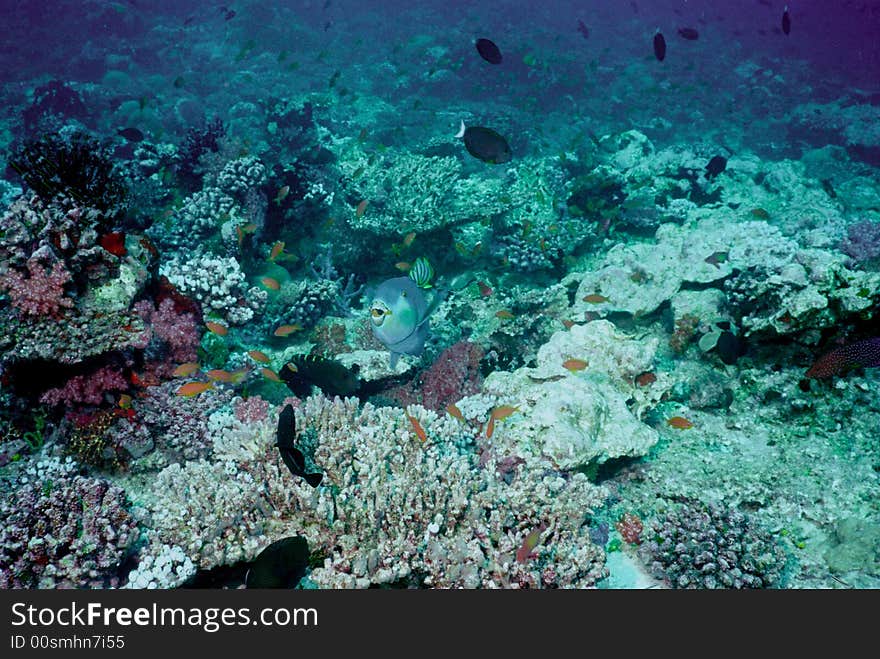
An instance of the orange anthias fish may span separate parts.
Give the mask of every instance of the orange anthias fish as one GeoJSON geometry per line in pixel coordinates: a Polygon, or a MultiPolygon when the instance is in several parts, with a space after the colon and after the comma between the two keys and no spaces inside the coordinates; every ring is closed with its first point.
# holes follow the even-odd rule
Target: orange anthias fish
{"type": "Polygon", "coordinates": [[[525,538],[521,546],[517,551],[516,556],[516,561],[519,563],[525,563],[539,543],[541,534],[546,530],[546,524],[542,524],[529,533],[525,538]]]}
{"type": "Polygon", "coordinates": [[[598,304],[608,302],[610,298],[597,294],[591,294],[584,297],[582,301],[592,304],[598,304]]]}
{"type": "Polygon", "coordinates": [[[416,232],[409,232],[404,238],[402,242],[403,247],[409,247],[413,242],[416,237],[416,232]]]}
{"type": "Polygon", "coordinates": [[[509,320],[515,317],[513,313],[508,310],[504,309],[496,312],[495,315],[498,318],[504,320],[509,320]]]}
{"type": "Polygon", "coordinates": [[[493,289],[486,284],[485,282],[481,281],[477,281],[477,285],[479,289],[480,293],[482,297],[488,297],[493,293],[493,289]]]}
{"type": "Polygon", "coordinates": [[[408,262],[403,261],[395,263],[395,268],[403,272],[409,272],[412,268],[412,264],[408,262]]]}
{"type": "Polygon", "coordinates": [[[487,439],[490,439],[494,433],[495,422],[505,419],[518,410],[516,407],[508,405],[505,405],[494,408],[490,415],[490,418],[487,426],[486,435],[487,439]]]}
{"type": "Polygon", "coordinates": [[[584,370],[589,365],[587,361],[582,359],[572,358],[563,362],[562,366],[568,370],[574,372],[584,370]]]}
{"type": "Polygon", "coordinates": [[[671,427],[676,428],[682,430],[691,428],[695,425],[692,422],[685,418],[680,416],[674,416],[667,420],[667,424],[671,427]]]}
{"type": "Polygon", "coordinates": [[[416,417],[407,414],[407,417],[412,425],[413,429],[415,433],[423,443],[427,441],[427,435],[425,431],[416,417]]]}
{"type": "Polygon", "coordinates": [[[563,321],[562,319],[562,323],[566,329],[569,329],[575,325],[574,321],[573,321],[569,319],[564,319],[563,321]]]}
{"type": "Polygon", "coordinates": [[[273,332],[274,336],[279,337],[286,337],[295,332],[300,331],[303,329],[301,325],[297,324],[289,324],[280,326],[273,332]]]}
{"type": "Polygon", "coordinates": [[[464,422],[465,420],[464,416],[460,409],[453,403],[446,406],[445,410],[452,416],[460,421],[464,422]]]}
{"type": "Polygon", "coordinates": [[[268,277],[262,277],[260,281],[264,287],[273,291],[277,291],[280,290],[280,283],[276,279],[266,276],[268,277]]]}
{"type": "Polygon", "coordinates": [[[277,373],[272,370],[265,367],[260,369],[261,374],[269,380],[276,382],[281,382],[281,380],[277,373]]]}
{"type": "Polygon", "coordinates": [[[234,372],[230,372],[220,369],[212,369],[205,374],[210,380],[230,383],[234,383],[241,380],[246,371],[242,369],[240,369],[234,372]]]}
{"type": "Polygon", "coordinates": [[[175,377],[186,377],[193,374],[199,370],[199,364],[196,362],[187,362],[179,365],[172,373],[175,377]]]}
{"type": "Polygon", "coordinates": [[[363,200],[356,206],[356,216],[359,218],[363,216],[365,212],[368,205],[368,200],[363,200]]]}
{"type": "Polygon", "coordinates": [[[187,397],[192,397],[214,388],[212,382],[190,382],[180,387],[177,391],[177,395],[187,397]]]}
{"type": "Polygon", "coordinates": [[[207,321],[205,324],[209,331],[219,336],[226,336],[228,333],[228,328],[225,326],[219,323],[211,321],[207,321]]]}
{"type": "Polygon", "coordinates": [[[248,351],[248,355],[256,361],[263,363],[269,363],[270,361],[269,357],[262,352],[257,350],[248,351]]]}
{"type": "Polygon", "coordinates": [[[277,241],[273,246],[270,251],[268,258],[268,260],[273,261],[277,259],[283,251],[285,247],[285,242],[281,241],[277,241]]]}

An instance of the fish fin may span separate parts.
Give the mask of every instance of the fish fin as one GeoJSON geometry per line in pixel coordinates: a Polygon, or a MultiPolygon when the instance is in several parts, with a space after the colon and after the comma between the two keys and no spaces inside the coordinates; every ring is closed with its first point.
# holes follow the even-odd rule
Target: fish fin
{"type": "Polygon", "coordinates": [[[466,128],[465,124],[463,120],[461,120],[460,128],[458,132],[455,136],[457,138],[461,138],[465,135],[466,128]]]}
{"type": "Polygon", "coordinates": [[[302,463],[302,454],[295,449],[288,449],[279,447],[280,454],[285,464],[291,473],[296,476],[304,476],[304,466],[302,463]],[[296,458],[299,457],[299,462],[296,458]]]}
{"type": "Polygon", "coordinates": [[[323,477],[323,473],[311,473],[309,474],[304,474],[304,478],[308,484],[315,488],[319,486],[322,481],[323,477]]]}
{"type": "Polygon", "coordinates": [[[429,319],[431,315],[445,299],[448,292],[449,292],[447,288],[443,288],[442,290],[438,287],[435,292],[430,304],[427,308],[424,316],[421,321],[417,324],[416,329],[417,329],[426,323],[429,319]]]}
{"type": "Polygon", "coordinates": [[[392,351],[390,353],[390,369],[395,370],[401,353],[397,353],[392,351]]]}

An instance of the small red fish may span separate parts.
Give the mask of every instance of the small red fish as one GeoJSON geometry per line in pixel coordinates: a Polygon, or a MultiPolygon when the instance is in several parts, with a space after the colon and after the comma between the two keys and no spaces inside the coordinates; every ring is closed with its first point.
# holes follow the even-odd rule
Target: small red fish
{"type": "Polygon", "coordinates": [[[359,218],[363,216],[365,212],[368,205],[368,200],[363,200],[356,206],[356,216],[359,218]]]}
{"type": "Polygon", "coordinates": [[[486,428],[486,438],[490,440],[494,433],[495,423],[495,417],[490,415],[489,421],[486,428]]]}
{"type": "Polygon", "coordinates": [[[445,410],[452,416],[460,421],[464,422],[465,420],[463,414],[459,408],[453,403],[446,406],[445,410]]]}
{"type": "Polygon", "coordinates": [[[260,281],[263,286],[269,290],[276,291],[280,290],[280,283],[276,279],[266,276],[268,277],[262,277],[260,281]]]}
{"type": "Polygon", "coordinates": [[[566,329],[569,329],[575,325],[574,321],[573,321],[569,319],[564,319],[563,321],[562,319],[562,323],[566,329]]]}
{"type": "Polygon", "coordinates": [[[207,321],[205,324],[209,331],[219,336],[226,336],[228,333],[228,328],[225,326],[219,323],[211,321],[207,321]]]}
{"type": "Polygon", "coordinates": [[[196,362],[187,362],[178,366],[172,373],[175,377],[186,377],[193,374],[199,370],[199,364],[196,362]]]}
{"type": "Polygon", "coordinates": [[[486,284],[482,281],[478,281],[477,284],[478,288],[482,297],[487,297],[493,294],[493,289],[486,284]]]}
{"type": "Polygon", "coordinates": [[[210,380],[215,381],[225,382],[229,383],[232,379],[232,375],[228,371],[220,369],[212,369],[207,372],[206,375],[210,380]]]}
{"type": "Polygon", "coordinates": [[[281,241],[277,241],[272,247],[269,255],[268,260],[273,261],[283,252],[285,246],[285,242],[281,241]]]}
{"type": "Polygon", "coordinates": [[[563,362],[562,366],[568,370],[574,372],[584,370],[589,365],[588,362],[582,359],[571,358],[563,362]]]}
{"type": "Polygon", "coordinates": [[[177,391],[177,395],[187,397],[192,397],[214,388],[212,382],[190,382],[180,387],[177,391]]]}
{"type": "Polygon", "coordinates": [[[691,428],[695,425],[692,422],[685,418],[680,416],[674,416],[667,420],[667,424],[671,427],[682,430],[691,428]]]}
{"type": "Polygon", "coordinates": [[[638,386],[644,387],[656,382],[657,378],[655,374],[651,372],[643,372],[635,378],[635,381],[638,386]]]}
{"type": "Polygon", "coordinates": [[[609,298],[598,294],[591,294],[584,297],[582,301],[592,304],[599,304],[604,303],[609,301],[609,298]]]}
{"type": "Polygon", "coordinates": [[[402,261],[395,264],[395,268],[403,272],[409,272],[412,268],[412,263],[402,261]]]}
{"type": "Polygon", "coordinates": [[[263,363],[269,363],[270,361],[269,357],[262,352],[257,350],[248,351],[248,355],[256,361],[263,363]]]}
{"type": "Polygon", "coordinates": [[[409,247],[413,242],[416,237],[416,232],[409,232],[404,238],[402,242],[403,247],[409,247]]]}
{"type": "Polygon", "coordinates": [[[529,533],[525,538],[521,546],[516,553],[516,560],[518,563],[522,563],[526,562],[540,542],[540,536],[546,529],[546,524],[542,524],[529,533]]]}
{"type": "Polygon", "coordinates": [[[98,242],[101,247],[113,255],[120,257],[125,256],[127,252],[125,245],[125,233],[119,232],[111,232],[103,235],[98,239],[98,242]]]}
{"type": "Polygon", "coordinates": [[[427,441],[427,434],[416,417],[406,414],[412,426],[415,433],[423,443],[427,441]]]}
{"type": "Polygon", "coordinates": [[[504,309],[496,312],[495,315],[498,318],[504,320],[509,320],[515,318],[514,314],[508,310],[504,309]]]}
{"type": "Polygon", "coordinates": [[[279,337],[286,337],[295,332],[303,329],[301,325],[297,324],[289,324],[280,326],[273,332],[274,336],[279,337]]]}
{"type": "Polygon", "coordinates": [[[508,417],[517,411],[518,411],[518,408],[510,405],[505,405],[494,408],[491,414],[491,417],[499,421],[504,419],[508,417]]]}
{"type": "Polygon", "coordinates": [[[281,382],[280,377],[272,370],[265,367],[260,369],[261,374],[268,379],[275,382],[281,382]]]}

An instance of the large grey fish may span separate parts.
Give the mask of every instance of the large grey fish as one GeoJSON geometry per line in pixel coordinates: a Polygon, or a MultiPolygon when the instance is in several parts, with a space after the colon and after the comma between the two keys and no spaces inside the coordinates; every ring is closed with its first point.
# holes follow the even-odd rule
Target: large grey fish
{"type": "Polygon", "coordinates": [[[371,322],[374,336],[390,350],[390,367],[394,369],[401,354],[417,356],[422,353],[429,329],[429,317],[441,300],[441,295],[437,293],[429,306],[422,291],[410,277],[396,277],[385,281],[377,289],[370,308],[371,322]]]}

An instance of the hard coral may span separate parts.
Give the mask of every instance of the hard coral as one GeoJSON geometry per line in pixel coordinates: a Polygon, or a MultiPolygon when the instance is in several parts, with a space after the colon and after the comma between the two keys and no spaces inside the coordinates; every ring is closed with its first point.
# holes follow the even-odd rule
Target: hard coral
{"type": "Polygon", "coordinates": [[[759,588],[779,585],[786,556],[774,539],[746,515],[735,510],[692,501],[658,519],[654,520],[640,554],[657,578],[662,578],[675,588],[759,588]]]}
{"type": "Polygon", "coordinates": [[[38,463],[30,467],[15,489],[0,505],[0,588],[85,588],[116,587],[120,585],[121,568],[139,535],[136,523],[130,513],[124,491],[103,479],[76,475],[73,463],[54,460],[38,463]]]}

